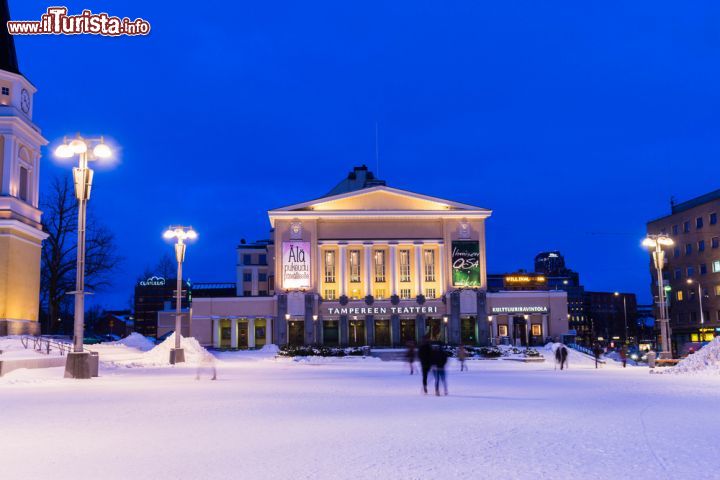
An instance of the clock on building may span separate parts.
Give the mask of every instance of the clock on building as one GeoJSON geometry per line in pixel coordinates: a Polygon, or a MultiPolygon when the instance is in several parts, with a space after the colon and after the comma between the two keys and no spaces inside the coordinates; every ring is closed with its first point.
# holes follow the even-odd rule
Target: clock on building
{"type": "Polygon", "coordinates": [[[30,107],[30,97],[29,92],[25,89],[23,88],[21,92],[21,108],[24,113],[29,113],[30,107]]]}

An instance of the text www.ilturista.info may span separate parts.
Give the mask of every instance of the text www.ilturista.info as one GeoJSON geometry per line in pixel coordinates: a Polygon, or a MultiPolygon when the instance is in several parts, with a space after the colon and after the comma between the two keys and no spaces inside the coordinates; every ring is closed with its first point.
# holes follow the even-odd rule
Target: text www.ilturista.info
{"type": "Polygon", "coordinates": [[[48,7],[39,21],[7,21],[8,32],[13,35],[69,35],[88,34],[108,36],[137,35],[148,35],[151,29],[150,23],[142,18],[132,20],[126,17],[122,18],[102,13],[95,14],[88,10],[83,10],[81,14],[69,16],[67,7],[48,7]]]}

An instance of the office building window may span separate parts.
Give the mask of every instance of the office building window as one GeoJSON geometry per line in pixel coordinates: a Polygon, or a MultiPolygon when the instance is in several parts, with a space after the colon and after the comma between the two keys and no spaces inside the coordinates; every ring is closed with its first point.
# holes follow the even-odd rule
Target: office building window
{"type": "Polygon", "coordinates": [[[410,250],[399,250],[400,264],[400,282],[410,282],[410,250]]]}
{"type": "Polygon", "coordinates": [[[404,289],[400,289],[400,298],[403,299],[410,299],[411,297],[411,290],[406,288],[402,288],[404,289]]]}
{"type": "Polygon", "coordinates": [[[699,242],[698,240],[698,252],[701,252],[705,250],[705,242],[704,240],[700,240],[699,242]]]}
{"type": "Polygon", "coordinates": [[[707,265],[705,264],[701,264],[700,267],[700,275],[704,275],[707,274],[707,265]]]}
{"type": "Polygon", "coordinates": [[[375,299],[381,300],[386,298],[386,293],[385,289],[379,288],[377,289],[375,289],[375,296],[374,294],[375,299]]]}
{"type": "Polygon", "coordinates": [[[435,250],[424,250],[424,276],[426,282],[435,282],[435,250]]]}
{"type": "Polygon", "coordinates": [[[333,289],[326,289],[324,292],[324,299],[330,301],[335,300],[336,296],[335,295],[335,290],[333,289]]]}
{"type": "Polygon", "coordinates": [[[266,282],[267,280],[267,273],[259,273],[258,276],[258,280],[261,282],[266,282]]]}
{"type": "Polygon", "coordinates": [[[244,290],[243,292],[244,296],[252,296],[252,294],[250,290],[244,290]]]}
{"type": "Polygon", "coordinates": [[[428,299],[435,299],[436,297],[436,289],[434,288],[427,288],[425,292],[425,297],[428,299]]]}
{"type": "Polygon", "coordinates": [[[685,253],[686,255],[690,255],[692,252],[692,245],[691,243],[687,243],[685,246],[685,253]]]}
{"type": "Polygon", "coordinates": [[[687,277],[689,278],[694,276],[694,267],[690,266],[688,267],[687,268],[687,277]]]}
{"type": "Polygon", "coordinates": [[[710,225],[714,225],[717,224],[717,213],[711,213],[709,216],[709,223],[710,225]]]}
{"type": "Polygon", "coordinates": [[[685,221],[683,224],[683,231],[684,233],[688,233],[690,230],[690,223],[689,221],[685,221]]]}
{"type": "Polygon", "coordinates": [[[243,273],[243,281],[247,282],[251,282],[252,280],[252,275],[250,272],[247,272],[243,273]]]}
{"type": "Polygon", "coordinates": [[[251,255],[249,254],[244,254],[243,257],[243,264],[245,265],[249,265],[252,263],[251,260],[251,255]]]}
{"type": "Polygon", "coordinates": [[[9,96],[10,92],[10,91],[9,87],[2,87],[2,95],[9,96]]]}
{"type": "Polygon", "coordinates": [[[258,295],[261,296],[266,296],[268,295],[268,291],[264,290],[259,290],[258,295]]]}
{"type": "Polygon", "coordinates": [[[674,235],[678,235],[678,225],[673,225],[672,228],[672,234],[674,235]]]}
{"type": "Polygon", "coordinates": [[[696,228],[699,229],[703,228],[703,217],[697,217],[696,220],[696,228]]]}
{"type": "Polygon", "coordinates": [[[682,301],[683,299],[683,292],[682,290],[678,290],[677,292],[676,290],[676,297],[677,301],[682,301]]]}
{"type": "Polygon", "coordinates": [[[712,263],[712,271],[713,273],[717,273],[720,272],[720,260],[714,260],[712,263]]]}
{"type": "Polygon", "coordinates": [[[711,248],[716,249],[720,247],[720,237],[712,237],[711,242],[711,248]]]}
{"type": "Polygon", "coordinates": [[[335,283],[336,279],[336,270],[335,251],[326,251],[324,255],[325,259],[324,272],[324,279],[325,283],[335,283]]]}
{"type": "Polygon", "coordinates": [[[382,283],[386,282],[385,273],[386,269],[385,256],[385,250],[378,250],[374,252],[375,276],[375,282],[382,283]]]}
{"type": "Polygon", "coordinates": [[[674,250],[674,256],[675,258],[679,257],[681,253],[680,254],[680,249],[679,247],[675,247],[674,250]]]}
{"type": "Polygon", "coordinates": [[[677,280],[681,279],[682,277],[682,273],[680,269],[676,269],[674,272],[674,279],[677,280]]]}
{"type": "Polygon", "coordinates": [[[265,254],[260,254],[259,257],[259,264],[264,265],[268,264],[267,263],[267,255],[265,254]]]}
{"type": "Polygon", "coordinates": [[[360,250],[349,250],[350,275],[350,282],[355,283],[359,283],[361,275],[360,268],[360,250]]]}
{"type": "Polygon", "coordinates": [[[697,321],[697,312],[693,311],[691,311],[690,314],[690,323],[696,323],[697,321]]]}

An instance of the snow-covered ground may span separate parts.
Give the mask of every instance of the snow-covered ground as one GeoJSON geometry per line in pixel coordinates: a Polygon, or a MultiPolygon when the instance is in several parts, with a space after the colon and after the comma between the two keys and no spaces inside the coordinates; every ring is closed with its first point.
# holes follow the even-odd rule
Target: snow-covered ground
{"type": "Polygon", "coordinates": [[[272,352],[227,352],[217,354],[218,381],[195,380],[196,366],[151,366],[157,355],[120,344],[94,347],[102,357],[101,377],[85,381],[63,379],[62,368],[15,371],[0,379],[0,476],[10,479],[339,479],[447,479],[685,478],[717,478],[720,463],[716,448],[719,428],[720,376],[651,375],[646,367],[620,368],[614,361],[596,370],[592,361],[571,355],[569,371],[556,371],[549,352],[545,363],[525,363],[503,360],[471,360],[469,372],[460,373],[454,360],[449,365],[449,397],[422,396],[419,375],[408,376],[405,363],[353,358],[307,361],[273,357],[272,352]]]}

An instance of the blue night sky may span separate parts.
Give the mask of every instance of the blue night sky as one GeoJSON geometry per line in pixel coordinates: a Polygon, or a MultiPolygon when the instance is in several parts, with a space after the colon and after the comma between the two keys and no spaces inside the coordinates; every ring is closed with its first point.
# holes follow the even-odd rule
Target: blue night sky
{"type": "MultiPolygon", "coordinates": [[[[116,234],[125,261],[112,290],[95,298],[108,308],[126,308],[136,277],[170,248],[160,236],[169,223],[193,224],[201,236],[189,250],[186,270],[193,281],[235,281],[235,247],[242,237],[253,240],[268,236],[267,209],[322,196],[355,165],[366,163],[375,170],[375,122],[379,124],[380,176],[392,186],[493,209],[487,232],[488,268],[492,273],[531,268],[535,253],[559,248],[588,289],[636,292],[641,302],[650,302],[648,257],[638,245],[648,220],[668,213],[671,194],[681,201],[720,187],[717,160],[720,153],[720,7],[711,1],[694,4],[660,1],[474,2],[470,1],[252,2],[73,1],[62,2],[75,14],[82,9],[150,20],[153,32],[147,37],[17,37],[20,70],[36,85],[35,120],[51,143],[75,132],[110,135],[122,148],[120,164],[97,172],[91,207],[116,234]]],[[[14,20],[38,19],[52,1],[10,0],[14,20]]],[[[41,182],[47,185],[53,175],[70,175],[70,168],[54,165],[48,150],[45,154],[41,182]]]]}

